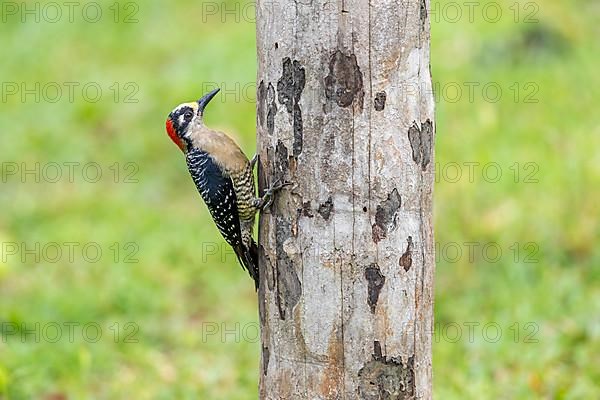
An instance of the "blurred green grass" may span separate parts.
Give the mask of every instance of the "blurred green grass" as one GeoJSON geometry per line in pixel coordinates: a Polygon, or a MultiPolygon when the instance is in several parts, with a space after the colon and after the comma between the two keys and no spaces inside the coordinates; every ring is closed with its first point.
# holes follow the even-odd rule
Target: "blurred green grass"
{"type": "MultiPolygon", "coordinates": [[[[9,257],[0,261],[0,322],[32,325],[56,322],[98,323],[103,333],[96,344],[82,338],[78,327],[72,344],[65,336],[53,344],[0,330],[0,399],[88,399],[251,399],[256,397],[260,343],[253,339],[258,316],[252,286],[229,252],[208,253],[202,245],[224,246],[187,175],[182,158],[163,130],[165,116],[175,104],[196,98],[208,81],[230,89],[255,82],[255,25],[242,18],[213,16],[203,21],[203,3],[185,0],[172,7],[156,1],[141,3],[133,24],[113,23],[109,2],[101,2],[106,17],[97,22],[24,23],[12,17],[0,23],[1,82],[82,82],[97,82],[104,92],[98,103],[85,102],[77,89],[73,103],[64,95],[55,103],[10,95],[0,106],[1,161],[28,164],[56,162],[98,163],[104,176],[96,183],[88,183],[76,172],[74,182],[40,183],[8,176],[0,185],[0,243],[97,243],[104,253],[98,262],[89,262],[79,255],[71,263],[9,257]],[[216,323],[221,328],[250,327],[245,335],[202,335],[216,323]],[[133,263],[126,262],[124,244],[134,242],[139,247],[133,263]],[[137,85],[136,103],[124,103],[127,82],[137,85]],[[124,325],[136,323],[135,343],[124,342],[124,325]],[[133,183],[124,183],[125,163],[137,164],[133,183]],[[110,88],[116,82],[121,90],[117,102],[110,88]],[[117,162],[120,175],[117,183],[110,167],[117,162]],[[116,242],[121,250],[115,263],[112,246],[116,242]],[[115,323],[119,323],[119,340],[114,340],[115,323]]],[[[599,266],[600,132],[596,108],[600,97],[598,5],[585,1],[538,1],[537,23],[514,23],[510,10],[513,1],[498,1],[506,15],[497,23],[488,23],[476,11],[473,23],[465,16],[453,24],[442,13],[444,2],[436,2],[439,18],[432,23],[432,74],[438,85],[436,159],[442,171],[452,162],[462,166],[470,162],[499,164],[504,176],[495,184],[484,180],[478,167],[473,183],[464,176],[457,182],[449,182],[442,173],[435,189],[436,241],[441,244],[436,279],[436,335],[434,339],[434,387],[437,398],[560,399],[594,398],[600,391],[600,272],[599,266]],[[464,256],[455,262],[444,250],[445,243],[497,243],[504,250],[499,262],[487,262],[479,252],[473,261],[464,256]],[[504,90],[499,102],[486,101],[478,88],[472,102],[465,93],[457,102],[447,88],[467,82],[496,83],[504,90]],[[496,344],[482,338],[482,326],[496,322],[504,334],[496,344]],[[523,182],[527,162],[537,164],[536,183],[523,182]],[[525,103],[526,83],[536,84],[535,103],[525,103]],[[533,263],[525,263],[529,241],[539,248],[533,263]],[[468,340],[466,323],[479,322],[473,341],[468,340]],[[451,340],[452,323],[464,329],[458,342],[451,340]],[[510,168],[518,161],[521,174],[516,184],[510,168]],[[516,262],[511,247],[516,242],[521,250],[516,262]],[[518,102],[511,87],[516,83],[520,89],[518,102]],[[524,338],[536,328],[533,344],[524,338]]],[[[255,124],[254,88],[250,85],[245,98],[224,97],[213,104],[206,123],[232,133],[249,155],[253,153],[255,124]]]]}

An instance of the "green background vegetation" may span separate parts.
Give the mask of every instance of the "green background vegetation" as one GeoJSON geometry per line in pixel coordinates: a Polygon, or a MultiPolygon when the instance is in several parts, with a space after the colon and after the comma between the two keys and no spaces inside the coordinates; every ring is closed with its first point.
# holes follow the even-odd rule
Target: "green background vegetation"
{"type": "MultiPolygon", "coordinates": [[[[54,104],[52,90],[37,102],[34,95],[9,95],[0,102],[0,156],[3,168],[0,195],[0,243],[20,246],[17,256],[4,247],[0,266],[0,399],[255,399],[260,345],[256,339],[257,311],[253,286],[225,246],[191,182],[181,155],[164,132],[165,115],[177,104],[195,99],[213,83],[238,93],[219,97],[210,107],[207,124],[232,133],[249,155],[255,151],[255,24],[238,16],[203,16],[203,2],[187,0],[171,4],[155,1],[141,2],[137,11],[120,3],[119,24],[109,1],[100,3],[104,14],[98,23],[85,22],[77,8],[71,24],[65,14],[57,23],[4,15],[0,27],[0,82],[29,85],[57,82],[63,87],[62,97],[54,104]],[[22,162],[30,169],[53,162],[98,163],[103,174],[98,182],[87,182],[78,166],[72,183],[65,176],[56,183],[37,181],[34,173],[21,180],[22,162]],[[39,259],[22,250],[64,242],[79,242],[71,262],[64,244],[62,259],[52,263],[53,249],[39,259]],[[60,340],[55,344],[9,327],[34,329],[54,321],[64,327],[60,340]],[[96,82],[103,90],[99,102],[86,101],[80,89],[86,82],[96,82]],[[98,342],[83,339],[82,327],[92,321],[103,329],[98,342]],[[83,257],[82,246],[96,242],[103,252],[97,263],[83,257]],[[238,336],[205,335],[216,326],[238,331],[238,336]],[[71,103],[63,82],[80,82],[71,103]],[[63,322],[78,322],[71,344],[63,322]],[[17,176],[7,174],[8,163],[18,163],[17,176]],[[134,10],[136,23],[121,22],[134,10]],[[138,102],[125,102],[127,93],[138,102]]],[[[436,0],[432,26],[432,74],[438,84],[436,160],[439,164],[435,194],[436,241],[439,249],[436,280],[436,333],[434,339],[434,389],[438,399],[594,399],[600,392],[600,253],[598,249],[600,188],[599,55],[598,2],[546,0],[516,3],[521,12],[516,23],[513,0],[501,0],[502,18],[495,24],[484,19],[479,5],[471,23],[467,14],[454,23],[454,12],[436,0]],[[482,177],[483,165],[498,165],[503,175],[494,183],[495,168],[482,177]],[[485,243],[496,243],[503,255],[481,253],[485,243]],[[492,87],[485,99],[482,89],[489,82],[503,90],[498,102],[492,87]],[[482,330],[490,322],[503,329],[497,342],[495,329],[482,330]],[[471,100],[464,82],[478,82],[471,100]],[[471,182],[467,174],[470,162],[479,162],[471,182]],[[467,242],[480,244],[469,258],[467,242]],[[470,341],[468,325],[478,324],[470,341]],[[461,166],[462,176],[456,180],[456,165],[461,166]]],[[[241,2],[238,10],[250,16],[253,9],[241,2]]]]}

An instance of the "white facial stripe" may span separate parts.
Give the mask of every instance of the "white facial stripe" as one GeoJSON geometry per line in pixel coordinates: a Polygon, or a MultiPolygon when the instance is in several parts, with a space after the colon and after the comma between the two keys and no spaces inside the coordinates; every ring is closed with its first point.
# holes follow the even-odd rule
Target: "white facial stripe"
{"type": "Polygon", "coordinates": [[[176,122],[178,126],[182,128],[182,132],[180,134],[184,137],[189,137],[193,128],[192,127],[198,124],[198,119],[201,124],[201,118],[197,118],[198,103],[194,102],[187,103],[183,103],[179,105],[172,111],[173,117],[177,116],[176,122]],[[186,122],[185,117],[185,112],[182,112],[186,109],[193,111],[193,116],[190,122],[186,122]]]}

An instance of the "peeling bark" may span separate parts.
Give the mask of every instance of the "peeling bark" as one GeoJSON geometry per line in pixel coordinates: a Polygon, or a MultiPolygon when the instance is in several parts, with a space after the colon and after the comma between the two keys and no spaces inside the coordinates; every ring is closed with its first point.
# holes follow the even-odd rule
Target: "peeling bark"
{"type": "Polygon", "coordinates": [[[396,0],[325,2],[282,0],[275,2],[257,1],[258,78],[257,113],[260,190],[274,180],[290,180],[296,185],[279,192],[270,210],[261,215],[259,228],[261,281],[259,290],[262,354],[259,394],[261,400],[300,399],[430,399],[432,394],[431,335],[433,324],[433,278],[434,262],[431,206],[433,182],[434,106],[429,68],[429,0],[396,0]]]}

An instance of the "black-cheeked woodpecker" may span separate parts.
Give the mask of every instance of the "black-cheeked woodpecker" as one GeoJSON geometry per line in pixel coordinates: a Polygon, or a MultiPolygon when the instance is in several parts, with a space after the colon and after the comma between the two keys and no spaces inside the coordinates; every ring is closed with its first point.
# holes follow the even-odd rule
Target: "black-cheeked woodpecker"
{"type": "Polygon", "coordinates": [[[178,147],[184,152],[189,172],[218,229],[228,244],[232,246],[237,258],[253,279],[257,289],[259,282],[258,257],[258,247],[252,236],[255,216],[258,211],[271,205],[273,193],[288,184],[276,184],[267,189],[263,197],[256,198],[253,173],[256,156],[250,161],[233,139],[222,132],[209,129],[204,125],[203,118],[205,108],[220,89],[215,89],[195,102],[185,103],[177,106],[169,115],[166,122],[166,129],[169,136],[178,147]]]}

